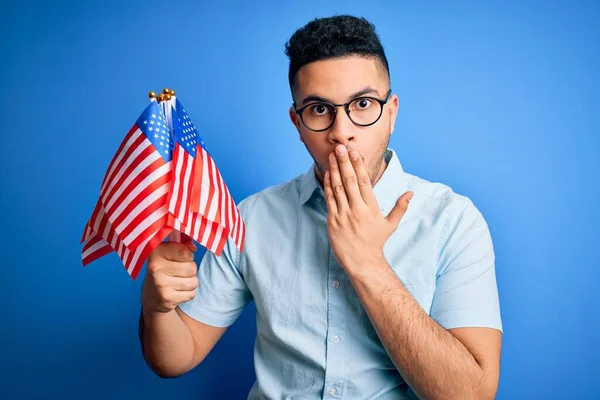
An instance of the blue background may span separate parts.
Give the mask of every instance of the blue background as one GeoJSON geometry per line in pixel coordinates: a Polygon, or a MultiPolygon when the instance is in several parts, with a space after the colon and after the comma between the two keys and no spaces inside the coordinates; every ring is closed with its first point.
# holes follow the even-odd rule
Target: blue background
{"type": "Polygon", "coordinates": [[[293,32],[314,17],[353,12],[375,22],[390,61],[393,88],[402,102],[392,142],[407,172],[447,184],[473,200],[489,222],[496,249],[498,282],[505,329],[499,399],[559,398],[600,399],[598,330],[599,278],[598,246],[600,63],[600,2],[445,2],[352,2],[296,1],[283,4],[221,1],[202,6],[196,2],[9,2],[0,5],[0,82],[1,182],[0,211],[4,224],[1,234],[0,398],[162,398],[166,396],[181,399],[244,398],[253,382],[254,307],[252,303],[201,366],[181,378],[161,380],[149,370],[142,359],[137,334],[140,293],[145,271],[133,282],[114,253],[82,269],[79,239],[95,203],[105,170],[119,143],[147,103],[147,91],[175,88],[216,161],[236,201],[267,186],[286,181],[305,171],[311,161],[287,116],[290,99],[284,43],[293,32]]]}

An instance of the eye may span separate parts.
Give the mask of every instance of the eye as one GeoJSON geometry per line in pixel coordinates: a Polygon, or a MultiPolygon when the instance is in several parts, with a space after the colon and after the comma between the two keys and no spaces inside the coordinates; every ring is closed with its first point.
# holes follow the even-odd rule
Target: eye
{"type": "Polygon", "coordinates": [[[328,114],[329,110],[327,106],[323,104],[318,103],[308,108],[310,109],[311,114],[318,116],[322,116],[328,114]]]}
{"type": "Polygon", "coordinates": [[[370,107],[373,103],[371,99],[365,98],[361,98],[356,100],[353,102],[353,109],[360,110],[364,110],[370,107]]]}

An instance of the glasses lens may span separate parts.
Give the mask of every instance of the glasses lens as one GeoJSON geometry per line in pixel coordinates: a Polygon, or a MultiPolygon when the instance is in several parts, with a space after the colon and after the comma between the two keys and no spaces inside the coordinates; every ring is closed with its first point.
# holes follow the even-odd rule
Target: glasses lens
{"type": "Polygon", "coordinates": [[[310,105],[303,110],[302,117],[304,123],[309,129],[316,130],[323,130],[328,128],[331,124],[334,118],[334,111],[330,105],[322,103],[315,103],[310,105]]]}
{"type": "Polygon", "coordinates": [[[374,123],[380,116],[382,109],[382,107],[380,103],[374,99],[370,98],[362,97],[363,98],[358,98],[351,102],[349,106],[350,113],[350,117],[355,124],[362,125],[369,125],[374,123]]]}

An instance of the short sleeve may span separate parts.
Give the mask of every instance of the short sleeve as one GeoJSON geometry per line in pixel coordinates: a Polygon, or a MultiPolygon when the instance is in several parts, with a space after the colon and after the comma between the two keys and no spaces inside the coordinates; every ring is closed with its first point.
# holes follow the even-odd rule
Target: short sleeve
{"type": "Polygon", "coordinates": [[[199,283],[195,296],[192,300],[180,304],[179,308],[189,316],[208,325],[219,327],[227,327],[234,323],[248,303],[252,300],[252,296],[240,271],[240,251],[229,236],[220,256],[216,256],[213,252],[207,250],[199,264],[197,275],[199,283]]]}
{"type": "Polygon", "coordinates": [[[462,327],[483,327],[494,328],[502,331],[502,327],[495,267],[495,254],[489,227],[481,213],[470,200],[465,208],[449,220],[444,228],[440,241],[438,264],[438,271],[436,277],[436,284],[430,316],[446,329],[462,327]]]}

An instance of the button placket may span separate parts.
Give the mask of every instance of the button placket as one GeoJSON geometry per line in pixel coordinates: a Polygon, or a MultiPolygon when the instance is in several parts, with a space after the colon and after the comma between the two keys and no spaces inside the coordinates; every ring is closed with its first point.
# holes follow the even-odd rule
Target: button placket
{"type": "Polygon", "coordinates": [[[327,330],[326,353],[325,390],[325,398],[340,398],[342,394],[342,390],[346,373],[346,350],[344,346],[343,338],[346,322],[344,318],[345,314],[345,297],[344,292],[339,289],[344,272],[335,259],[334,255],[330,249],[328,271],[327,300],[327,319],[328,323],[327,330]]]}

